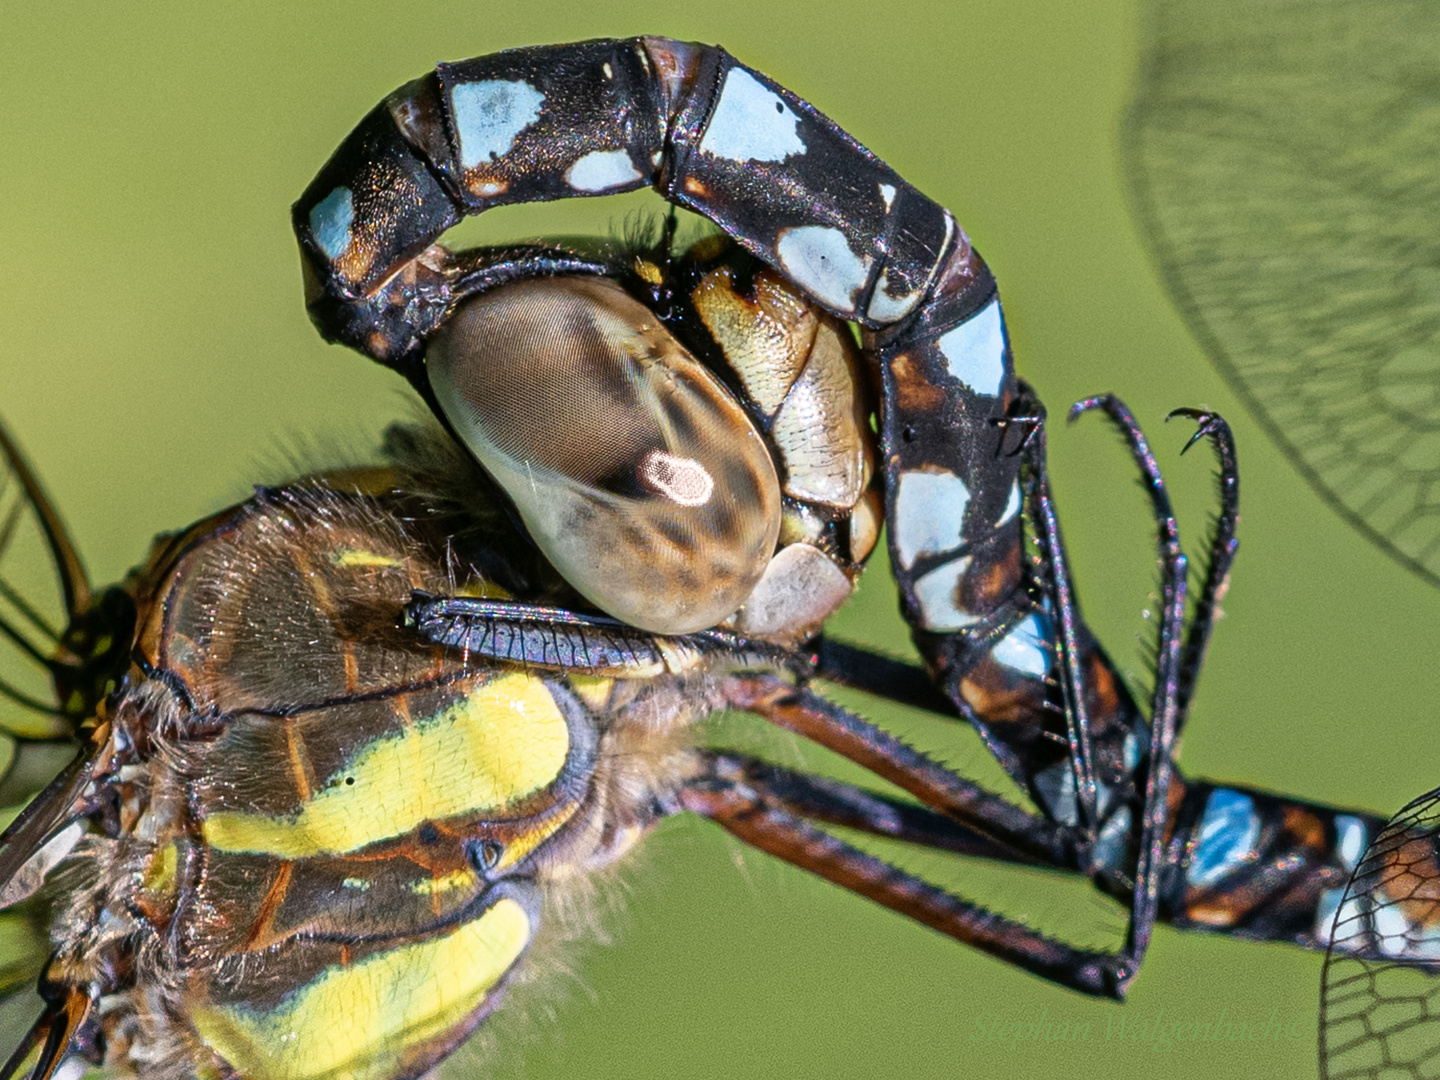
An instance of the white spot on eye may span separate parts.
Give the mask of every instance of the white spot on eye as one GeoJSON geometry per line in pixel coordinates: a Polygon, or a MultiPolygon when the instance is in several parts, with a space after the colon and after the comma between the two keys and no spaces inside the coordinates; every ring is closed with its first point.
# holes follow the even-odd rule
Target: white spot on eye
{"type": "Polygon", "coordinates": [[[892,208],[897,189],[892,184],[880,183],[879,190],[887,212],[892,208]]]}
{"type": "Polygon", "coordinates": [[[351,228],[354,218],[353,196],[349,188],[339,186],[312,208],[309,217],[309,224],[312,237],[324,255],[332,261],[339,259],[350,246],[352,239],[351,228]]]}
{"type": "Polygon", "coordinates": [[[1006,504],[1001,516],[996,523],[997,528],[1009,522],[1018,512],[1020,505],[1020,494],[1018,481],[1014,481],[1012,485],[1006,504]]]}
{"type": "Polygon", "coordinates": [[[922,294],[920,290],[915,290],[898,297],[892,297],[887,291],[889,287],[887,271],[882,271],[878,279],[868,307],[867,314],[871,320],[881,323],[890,323],[898,321],[910,312],[918,302],[922,294]]]}
{"type": "Polygon", "coordinates": [[[869,256],[862,258],[855,255],[840,229],[826,226],[800,226],[784,230],[780,235],[776,249],[782,268],[793,281],[819,301],[843,315],[853,314],[855,296],[865,283],[872,260],[869,256]]]}
{"type": "Polygon", "coordinates": [[[589,192],[607,191],[642,179],[641,173],[636,169],[627,152],[623,150],[595,151],[584,155],[575,161],[565,173],[566,182],[574,189],[589,192]]]}
{"type": "Polygon", "coordinates": [[[1363,822],[1354,815],[1336,815],[1335,822],[1337,833],[1337,854],[1342,866],[1347,873],[1353,873],[1358,865],[1364,850],[1366,839],[1366,830],[1363,822]]]}
{"type": "Polygon", "coordinates": [[[972,560],[970,555],[949,561],[919,577],[914,583],[913,588],[920,610],[921,622],[925,629],[938,632],[949,632],[961,629],[978,621],[979,616],[961,609],[956,600],[957,589],[972,560]]]}
{"type": "Polygon", "coordinates": [[[1218,788],[1210,794],[1203,813],[1190,863],[1186,871],[1187,884],[1198,887],[1208,887],[1217,883],[1241,865],[1253,861],[1256,856],[1261,826],[1252,797],[1230,789],[1218,788]]]}
{"type": "Polygon", "coordinates": [[[703,153],[736,161],[782,161],[788,156],[806,153],[806,147],[797,132],[799,119],[778,94],[768,89],[746,70],[735,66],[728,72],[699,149],[703,153]]]}
{"type": "Polygon", "coordinates": [[[703,506],[709,502],[714,492],[715,482],[708,470],[697,460],[681,457],[658,449],[647,452],[638,465],[637,476],[642,486],[652,494],[683,506],[703,506]]]}
{"type": "Polygon", "coordinates": [[[1036,612],[1026,617],[991,649],[991,654],[997,663],[1040,679],[1045,676],[1050,666],[1048,650],[1048,621],[1036,612]]]}
{"type": "Polygon", "coordinates": [[[978,394],[995,397],[1001,393],[1005,373],[1004,360],[1005,339],[999,299],[992,301],[963,324],[940,337],[937,346],[945,358],[949,373],[978,394]]]}
{"type": "Polygon", "coordinates": [[[602,71],[606,79],[613,79],[613,70],[611,65],[608,61],[602,64],[602,71]]]}
{"type": "Polygon", "coordinates": [[[502,156],[510,150],[520,132],[538,120],[545,96],[524,81],[488,80],[456,85],[451,90],[452,109],[458,141],[461,167],[468,169],[502,156]]]}
{"type": "Polygon", "coordinates": [[[910,569],[921,555],[944,553],[958,547],[963,542],[962,529],[970,494],[964,482],[951,472],[902,471],[897,484],[894,513],[895,546],[902,569],[910,569]]]}
{"type": "Polygon", "coordinates": [[[508,185],[504,183],[492,181],[487,181],[481,183],[476,186],[475,190],[477,194],[483,197],[489,197],[501,194],[507,190],[508,185]]]}

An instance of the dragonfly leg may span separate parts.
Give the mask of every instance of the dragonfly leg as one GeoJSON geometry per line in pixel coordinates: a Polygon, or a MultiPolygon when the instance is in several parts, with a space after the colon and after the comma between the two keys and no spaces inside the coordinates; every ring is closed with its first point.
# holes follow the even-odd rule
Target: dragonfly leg
{"type": "Polygon", "coordinates": [[[766,794],[768,798],[787,811],[809,821],[844,827],[929,849],[1023,865],[1047,867],[1032,856],[1023,855],[944,815],[917,804],[892,798],[829,777],[787,768],[758,758],[729,751],[703,751],[709,772],[721,771],[766,794]]]}
{"type": "Polygon", "coordinates": [[[952,718],[958,715],[954,702],[934,687],[924,667],[868,650],[864,647],[823,637],[815,645],[816,675],[832,682],[879,696],[896,703],[952,718]]]}
{"type": "Polygon", "coordinates": [[[1161,567],[1162,610],[1159,625],[1149,737],[1149,755],[1136,765],[1145,772],[1143,810],[1140,825],[1130,919],[1124,951],[1136,969],[1146,951],[1157,914],[1162,873],[1165,867],[1165,840],[1170,811],[1170,790],[1175,771],[1173,757],[1178,716],[1181,655],[1187,584],[1187,560],[1180,546],[1178,527],[1158,465],[1137,422],[1127,408],[1114,396],[1105,395],[1080,402],[1071,409],[1071,420],[1092,409],[1101,410],[1121,432],[1141,473],[1152,502],[1161,567]]]}
{"type": "Polygon", "coordinates": [[[1203,665],[1219,604],[1228,586],[1229,577],[1239,545],[1236,533],[1239,516],[1239,473],[1234,438],[1228,423],[1220,415],[1206,411],[1186,408],[1172,411],[1168,417],[1183,416],[1196,420],[1198,427],[1182,452],[1204,437],[1210,442],[1218,461],[1219,508],[1207,547],[1207,561],[1200,593],[1196,600],[1182,655],[1178,692],[1179,706],[1176,727],[1177,738],[1183,728],[1198,677],[1203,665]]]}
{"type": "Polygon", "coordinates": [[[14,1080],[36,1047],[40,1046],[40,1053],[32,1069],[26,1074],[27,1080],[50,1080],[72,1049],[72,1041],[90,1016],[96,999],[88,989],[67,985],[42,983],[40,990],[47,1002],[44,1010],[9,1059],[0,1068],[0,1080],[14,1080]]]}
{"type": "Polygon", "coordinates": [[[1048,571],[1047,589],[1050,610],[1055,626],[1056,660],[1054,666],[1062,696],[1067,741],[1077,803],[1077,826],[1088,836],[1097,836],[1100,824],[1091,729],[1082,671],[1083,656],[1080,640],[1081,624],[1058,518],[1051,495],[1047,464],[1044,408],[1036,399],[1029,410],[1036,418],[1021,450],[1027,471],[1027,500],[1044,568],[1048,571]]]}
{"type": "Polygon", "coordinates": [[[1051,866],[1078,869],[1073,841],[1064,828],[1035,816],[954,773],[910,747],[890,733],[802,687],[772,675],[734,676],[725,683],[724,698],[728,706],[752,713],[777,726],[790,730],[851,760],[967,826],[977,830],[999,844],[1051,866]]]}
{"type": "Polygon", "coordinates": [[[685,787],[679,796],[683,807],[709,818],[743,841],[1005,961],[1060,984],[1088,994],[1121,998],[1129,975],[1113,956],[1071,947],[960,898],[841,841],[788,809],[783,797],[774,797],[757,775],[748,775],[731,760],[720,754],[711,760],[714,768],[685,787]]]}

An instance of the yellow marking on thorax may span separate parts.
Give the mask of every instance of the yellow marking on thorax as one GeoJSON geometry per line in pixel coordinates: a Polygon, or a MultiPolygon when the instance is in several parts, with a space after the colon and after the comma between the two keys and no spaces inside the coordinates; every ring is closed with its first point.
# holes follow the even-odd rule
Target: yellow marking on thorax
{"type": "Polygon", "coordinates": [[[498,584],[481,579],[472,579],[456,589],[456,596],[484,599],[507,600],[513,599],[513,593],[498,584]]]}
{"type": "Polygon", "coordinates": [[[352,852],[376,842],[409,834],[425,822],[501,810],[550,785],[560,774],[570,747],[566,720],[542,679],[514,671],[476,687],[465,699],[396,733],[370,742],[291,817],[279,817],[244,811],[216,811],[203,822],[203,835],[210,847],[225,851],[264,853],[286,860],[352,852]]]}
{"type": "Polygon", "coordinates": [[[285,998],[281,1006],[266,1013],[239,1005],[197,1007],[190,1014],[200,1038],[242,1075],[257,1080],[390,1080],[404,1064],[405,1050],[444,1035],[477,1009],[526,948],[531,931],[528,915],[516,901],[504,897],[477,919],[446,935],[376,953],[355,964],[333,966],[285,998]]]}
{"type": "Polygon", "coordinates": [[[290,550],[290,556],[295,563],[297,571],[306,582],[310,590],[316,606],[327,619],[333,622],[337,616],[333,597],[323,576],[316,571],[304,547],[297,545],[290,550]]]}
{"type": "Polygon", "coordinates": [[[364,567],[397,568],[404,566],[404,561],[399,558],[361,549],[345,549],[331,553],[330,559],[333,565],[341,568],[364,567]]]}
{"type": "Polygon", "coordinates": [[[596,711],[600,711],[608,704],[615,682],[613,677],[578,674],[571,674],[568,680],[572,689],[585,705],[596,711]]]}
{"type": "Polygon", "coordinates": [[[178,861],[178,848],[174,841],[152,854],[146,867],[144,877],[144,888],[149,892],[156,895],[168,895],[175,887],[178,861]]]}
{"type": "Polygon", "coordinates": [[[573,815],[575,809],[571,808],[567,813],[554,816],[515,838],[505,845],[502,856],[493,870],[498,873],[514,866],[567,823],[573,815]]]}
{"type": "Polygon", "coordinates": [[[401,484],[400,472],[392,467],[364,466],[316,473],[312,479],[327,487],[363,495],[380,496],[390,493],[401,484]]]}
{"type": "Polygon", "coordinates": [[[415,894],[425,896],[438,896],[450,891],[474,888],[477,878],[473,871],[458,870],[438,877],[422,878],[411,883],[410,888],[415,894]]]}

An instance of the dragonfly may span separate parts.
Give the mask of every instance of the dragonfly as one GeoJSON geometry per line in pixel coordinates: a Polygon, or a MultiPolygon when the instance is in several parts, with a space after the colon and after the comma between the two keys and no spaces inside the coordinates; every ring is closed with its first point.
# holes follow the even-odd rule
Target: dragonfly
{"type": "MultiPolygon", "coordinates": [[[[1265,4],[1200,15],[1182,4],[1155,3],[1144,69],[1126,131],[1126,152],[1141,226],[1169,291],[1201,344],[1282,452],[1328,505],[1372,544],[1431,586],[1440,584],[1440,510],[1434,495],[1440,472],[1440,378],[1433,307],[1423,283],[1434,270],[1436,232],[1430,220],[1437,189],[1429,163],[1434,46],[1440,39],[1440,19],[1421,5],[1265,4]]],[[[1440,885],[1430,855],[1440,844],[1440,789],[1403,806],[1368,850],[1336,912],[1333,946],[1325,964],[1320,1039],[1322,1074],[1328,1077],[1432,1075],[1440,1064],[1440,1024],[1434,1023],[1438,955],[1432,944],[1407,933],[1408,919],[1438,911],[1440,885]]]]}
{"type": "MultiPolygon", "coordinates": [[[[1134,975],[1156,910],[1175,923],[1315,944],[1316,912],[1375,819],[1168,776],[1171,743],[1192,689],[1233,546],[1235,462],[1221,422],[1195,415],[1220,452],[1224,505],[1191,631],[1183,634],[1185,571],[1153,460],[1123,406],[1097,399],[1127,437],[1157,502],[1167,591],[1153,716],[1143,717],[1079,619],[1045,477],[1042,407],[1013,379],[993,280],[953,220],[799,99],[718,51],[656,38],[529,50],[447,67],[388,98],[332,159],[296,207],[312,315],[326,335],[355,345],[405,374],[509,498],[572,606],[577,591],[599,614],[476,593],[468,579],[533,580],[442,523],[459,511],[420,485],[412,529],[441,528],[439,578],[375,519],[392,489],[373,476],[336,479],[350,495],[281,488],[165,542],[115,606],[135,605],[105,623],[110,632],[67,640],[62,687],[77,687],[76,714],[111,698],[114,641],[133,634],[141,673],[153,692],[180,694],[187,716],[223,716],[236,700],[262,715],[311,707],[273,702],[272,676],[233,666],[253,648],[234,628],[302,626],[297,612],[224,617],[230,598],[245,612],[245,583],[301,551],[333,566],[293,602],[320,610],[352,589],[344,574],[395,572],[413,587],[403,623],[419,653],[471,657],[606,678],[622,670],[706,671],[706,656],[760,675],[717,684],[716,696],[816,738],[950,813],[946,820],[886,803],[912,843],[1086,872],[1136,910],[1133,931],[1115,954],[1072,948],[976,911],[801,830],[797,816],[893,833],[866,795],[809,782],[732,755],[686,757],[688,772],[605,825],[583,862],[606,861],[652,820],[682,807],[717,819],[742,838],[1076,990],[1120,996],[1134,975]],[[744,573],[742,614],[711,631],[718,612],[669,605],[684,577],[639,602],[622,561],[596,574],[581,526],[554,527],[555,497],[537,502],[535,475],[511,463],[554,442],[555,430],[516,449],[516,430],[561,414],[530,358],[512,363],[509,379],[546,406],[495,417],[496,392],[474,395],[476,326],[553,311],[600,310],[615,335],[656,334],[652,320],[700,319],[724,355],[745,304],[793,305],[796,291],[870,327],[865,348],[888,363],[879,416],[895,566],[939,695],[919,672],[832,646],[807,659],[775,654],[824,620],[825,583],[861,559],[875,537],[861,516],[869,467],[860,453],[847,502],[804,489],[778,404],[765,413],[786,476],[788,561],[804,568],[730,570],[742,553],[775,545],[729,527],[701,545],[720,562],[703,594],[744,573]],[[713,217],[752,255],[704,241],[673,261],[668,243],[616,258],[572,244],[482,249],[453,257],[429,246],[467,203],[603,192],[647,182],[713,217]],[[798,664],[895,698],[971,714],[1048,818],[1026,817],[774,675],[798,664]],[[762,604],[769,581],[799,574],[808,584],[762,604]],[[760,162],[800,161],[760,170],[765,198],[742,197],[760,162]],[[806,525],[805,501],[848,510],[806,525]],[[670,117],[657,161],[653,118],[670,117]],[[246,569],[227,586],[231,549],[246,569]],[[632,107],[640,127],[615,128],[632,107]]],[[[261,791],[218,726],[213,759],[194,765],[205,843],[151,843],[137,893],[94,891],[99,905],[139,906],[140,929],[183,916],[145,910],[186,894],[180,860],[263,856],[286,866],[313,860],[280,819],[233,802],[235,790],[261,791]]],[[[49,1006],[32,1038],[49,1066],[103,1034],[137,1062],[187,1052],[152,1042],[132,962],[74,922],[44,980],[49,1006]],[[109,1027],[90,1020],[96,996],[115,996],[109,1027]]],[[[143,750],[152,720],[130,729],[117,718],[147,705],[125,689],[89,728],[95,747],[21,818],[10,836],[14,892],[72,829],[75,804],[96,815],[95,785],[117,791],[119,815],[150,813],[125,792],[127,765],[175,769],[143,750]]],[[[394,961],[377,936],[339,937],[316,977],[291,977],[284,1009],[258,985],[205,971],[194,1017],[204,1051],[252,1072],[268,1059],[266,1010],[300,1010],[307,1040],[321,1018],[312,989],[353,978],[344,949],[364,947],[357,968],[394,961]]],[[[759,489],[744,504],[765,505],[763,464],[708,459],[692,432],[714,423],[716,392],[700,389],[672,404],[675,440],[639,455],[626,497],[708,506],[714,476],[759,489]]],[[[510,831],[463,847],[471,891],[496,876],[455,918],[487,939],[490,913],[504,912],[505,940],[522,951],[537,913],[520,877],[507,876],[548,838],[510,831]]],[[[368,1045],[365,1024],[341,1040],[383,1075],[448,1053],[453,1030],[368,1045]]],[[[617,483],[610,468],[576,486],[574,523],[615,514],[593,485],[617,483]]],[[[91,612],[53,526],[48,529],[74,623],[83,630],[91,612]]],[[[290,896],[288,871],[273,868],[272,897],[250,925],[265,937],[290,896]]],[[[763,399],[742,333],[733,375],[758,410],[763,399]]],[[[314,785],[364,781],[360,766],[305,779],[294,795],[308,807],[314,785]]],[[[42,527],[52,518],[17,452],[12,469],[42,527]]],[[[434,454],[414,442],[398,452],[403,473],[419,481],[434,454]]],[[[541,487],[577,472],[572,458],[541,458],[541,487]]],[[[358,708],[356,673],[319,702],[358,708]]],[[[308,937],[279,936],[276,955],[318,956],[308,937]]],[[[191,739],[183,719],[152,737],[191,739]]],[[[281,1050],[289,1076],[309,1059],[281,1050]]],[[[254,944],[243,934],[226,948],[236,958],[254,944]]],[[[595,337],[565,313],[571,336],[595,337]]],[[[111,840],[138,834],[113,823],[111,840]]],[[[223,888],[206,905],[237,899],[223,888]]]]}

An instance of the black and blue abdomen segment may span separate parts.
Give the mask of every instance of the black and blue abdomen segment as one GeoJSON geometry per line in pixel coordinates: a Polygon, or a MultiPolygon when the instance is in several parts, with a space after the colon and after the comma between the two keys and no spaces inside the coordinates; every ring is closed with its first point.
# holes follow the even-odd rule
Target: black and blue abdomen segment
{"type": "MultiPolygon", "coordinates": [[[[515,50],[441,67],[383,101],[342,145],[293,209],[308,276],[310,312],[323,332],[417,378],[416,361],[426,339],[468,293],[487,286],[463,258],[433,244],[458,219],[501,204],[622,192],[645,186],[716,221],[735,240],[833,313],[867,327],[866,349],[881,365],[885,387],[880,428],[893,559],[905,607],[932,670],[971,720],[1010,724],[990,740],[1013,775],[1024,784],[1056,763],[1031,749],[1054,750],[1049,702],[1054,632],[1044,611],[1025,596],[1019,459],[1000,452],[1003,419],[1016,398],[1016,382],[994,279],[948,211],[929,199],[806,102],[715,48],[655,37],[515,50]]],[[[1091,715],[1113,717],[1114,747],[1139,721],[1111,679],[1091,715]]]]}
{"type": "Polygon", "coordinates": [[[1160,883],[1161,917],[1174,925],[1266,940],[1289,941],[1309,949],[1330,946],[1332,926],[1347,885],[1366,850],[1384,826],[1385,820],[1360,811],[1348,811],[1238,786],[1226,786],[1186,779],[1169,841],[1171,851],[1160,883]]]}
{"type": "Polygon", "coordinates": [[[834,312],[872,327],[890,326],[918,310],[959,234],[952,217],[804,101],[715,48],[656,38],[635,38],[515,50],[450,65],[402,88],[373,110],[342,145],[296,204],[293,216],[306,262],[311,312],[323,334],[391,364],[415,350],[464,290],[441,257],[418,259],[442,233],[462,217],[504,204],[624,192],[645,186],[707,217],[834,312]]]}

